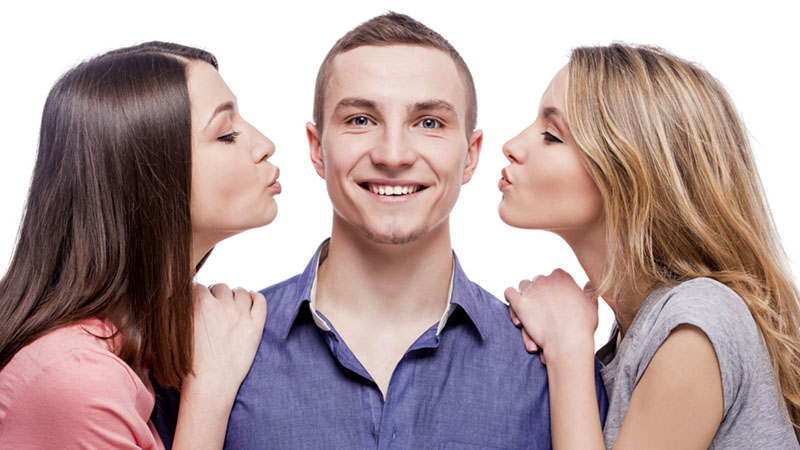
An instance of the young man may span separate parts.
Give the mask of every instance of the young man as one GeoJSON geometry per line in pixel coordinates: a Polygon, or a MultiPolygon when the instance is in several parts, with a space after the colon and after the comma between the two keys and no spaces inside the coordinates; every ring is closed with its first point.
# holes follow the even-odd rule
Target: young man
{"type": "MultiPolygon", "coordinates": [[[[390,13],[361,24],[337,42],[323,62],[317,78],[313,124],[306,125],[312,163],[326,183],[334,211],[332,237],[323,243],[302,274],[262,291],[268,300],[269,312],[261,346],[233,407],[226,440],[226,449],[272,448],[335,449],[395,448],[412,449],[551,448],[546,371],[538,357],[526,353],[517,328],[509,320],[507,306],[467,279],[451,249],[449,217],[462,185],[469,181],[478,163],[483,133],[475,130],[477,98],[469,69],[453,47],[443,37],[407,16],[390,13]]],[[[606,398],[598,377],[598,394],[604,414],[606,398]]]]}

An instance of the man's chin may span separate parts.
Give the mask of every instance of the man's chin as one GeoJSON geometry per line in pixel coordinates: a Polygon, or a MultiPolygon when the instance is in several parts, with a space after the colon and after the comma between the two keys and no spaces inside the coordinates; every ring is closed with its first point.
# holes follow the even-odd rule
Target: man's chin
{"type": "Polygon", "coordinates": [[[428,227],[420,227],[419,229],[413,230],[394,230],[387,232],[382,232],[377,230],[363,229],[362,230],[370,241],[381,244],[398,245],[408,244],[416,241],[422,238],[428,231],[428,227]]]}

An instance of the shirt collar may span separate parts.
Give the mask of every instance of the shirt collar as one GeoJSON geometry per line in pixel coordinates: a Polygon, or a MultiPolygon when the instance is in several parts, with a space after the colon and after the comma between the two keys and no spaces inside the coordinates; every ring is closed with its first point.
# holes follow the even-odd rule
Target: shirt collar
{"type": "MultiPolygon", "coordinates": [[[[485,320],[480,310],[486,306],[481,304],[482,299],[478,290],[480,289],[467,278],[454,252],[454,264],[448,296],[448,303],[437,328],[436,335],[440,335],[445,327],[448,320],[457,307],[461,307],[475,326],[481,338],[484,338],[485,320]]],[[[315,310],[315,301],[318,269],[320,264],[327,256],[330,237],[320,245],[298,280],[296,294],[293,299],[287,299],[290,307],[290,318],[277,326],[282,327],[280,335],[286,339],[303,306],[307,304],[315,324],[324,331],[331,331],[330,324],[315,310]]]]}
{"type": "MultiPolygon", "coordinates": [[[[489,302],[494,301],[498,301],[491,295],[487,293],[481,292],[481,288],[468,279],[461,266],[455,252],[453,252],[454,260],[454,265],[453,278],[451,288],[451,294],[448,309],[453,309],[453,305],[457,305],[462,308],[478,332],[482,340],[484,339],[488,330],[487,319],[490,313],[489,308],[489,302]]],[[[440,330],[445,326],[440,324],[440,330]]]]}
{"type": "MultiPolygon", "coordinates": [[[[287,310],[284,310],[287,315],[281,314],[277,317],[281,319],[286,316],[285,320],[279,320],[276,325],[276,331],[279,331],[282,338],[286,340],[294,322],[295,322],[303,304],[311,302],[312,290],[316,288],[316,277],[321,255],[326,257],[327,247],[330,239],[326,239],[318,248],[311,260],[299,277],[296,284],[296,290],[293,296],[285,299],[286,306],[287,310]]],[[[319,318],[317,314],[314,314],[315,320],[319,318]]],[[[267,299],[269,309],[269,298],[268,301],[267,299]]]]}

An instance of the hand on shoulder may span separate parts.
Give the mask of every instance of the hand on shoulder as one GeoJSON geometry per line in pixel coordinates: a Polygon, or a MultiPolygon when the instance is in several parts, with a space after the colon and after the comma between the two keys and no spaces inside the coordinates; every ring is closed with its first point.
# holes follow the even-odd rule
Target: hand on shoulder
{"type": "Polygon", "coordinates": [[[193,365],[194,375],[186,379],[193,383],[201,382],[205,386],[210,386],[216,389],[227,389],[235,393],[248,372],[260,344],[267,313],[266,298],[261,294],[238,287],[232,290],[226,284],[216,284],[209,288],[196,283],[193,293],[195,302],[194,321],[194,346],[193,365]]]}
{"type": "Polygon", "coordinates": [[[523,335],[529,336],[526,340],[526,348],[530,351],[540,351],[540,356],[545,363],[544,356],[550,356],[560,348],[573,349],[581,346],[593,349],[593,334],[598,322],[597,301],[593,295],[587,295],[587,288],[582,290],[568,273],[560,269],[556,269],[548,276],[540,275],[530,280],[521,280],[518,290],[510,287],[505,290],[505,298],[509,302],[512,321],[519,327],[523,327],[523,335]]]}

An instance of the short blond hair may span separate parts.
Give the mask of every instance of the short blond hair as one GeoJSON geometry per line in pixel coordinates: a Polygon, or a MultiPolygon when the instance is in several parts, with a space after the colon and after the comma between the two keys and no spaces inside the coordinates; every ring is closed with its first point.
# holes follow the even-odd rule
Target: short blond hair
{"type": "Polygon", "coordinates": [[[464,82],[467,107],[465,125],[467,133],[474,131],[477,123],[477,97],[473,79],[470,71],[465,61],[450,43],[438,33],[412,18],[406,15],[392,12],[371,18],[346,34],[335,43],[326,56],[319,69],[315,86],[313,117],[316,126],[321,130],[323,126],[324,97],[331,74],[332,63],[335,57],[344,52],[363,46],[381,46],[397,44],[405,44],[416,45],[437,49],[449,55],[453,61],[464,82]]]}

